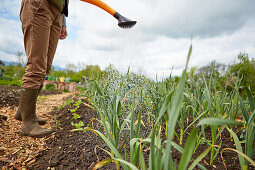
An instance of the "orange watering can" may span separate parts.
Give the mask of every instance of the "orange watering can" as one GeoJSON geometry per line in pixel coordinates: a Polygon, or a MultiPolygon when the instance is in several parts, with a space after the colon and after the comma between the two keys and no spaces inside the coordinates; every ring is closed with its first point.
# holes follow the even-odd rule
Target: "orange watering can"
{"type": "Polygon", "coordinates": [[[129,28],[133,27],[136,23],[136,21],[133,21],[121,15],[112,8],[100,0],[80,0],[91,4],[92,4],[104,10],[113,16],[118,20],[118,25],[122,28],[129,28]]]}

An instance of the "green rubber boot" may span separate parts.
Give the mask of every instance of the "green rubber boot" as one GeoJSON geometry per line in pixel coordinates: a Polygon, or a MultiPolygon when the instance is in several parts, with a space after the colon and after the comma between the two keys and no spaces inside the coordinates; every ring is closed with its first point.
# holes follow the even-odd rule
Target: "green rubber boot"
{"type": "MultiPolygon", "coordinates": [[[[16,120],[22,121],[21,112],[20,107],[19,106],[18,109],[15,114],[14,117],[16,120]]],[[[45,125],[47,120],[36,116],[37,121],[39,124],[40,125],[45,125]]],[[[42,89],[43,85],[41,85],[38,90],[38,92],[37,97],[38,97],[42,89]]]]}
{"type": "Polygon", "coordinates": [[[22,125],[20,133],[24,136],[37,137],[43,137],[51,134],[52,132],[51,130],[45,129],[41,127],[38,123],[35,112],[36,112],[36,102],[38,94],[38,89],[29,89],[23,88],[21,89],[20,98],[20,108],[22,120],[22,125]]]}

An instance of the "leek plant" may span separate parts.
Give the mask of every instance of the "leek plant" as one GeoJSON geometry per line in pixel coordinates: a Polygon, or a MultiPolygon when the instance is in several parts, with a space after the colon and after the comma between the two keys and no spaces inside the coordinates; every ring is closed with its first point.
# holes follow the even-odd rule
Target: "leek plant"
{"type": "MultiPolygon", "coordinates": [[[[254,99],[250,91],[247,87],[242,87],[246,90],[247,94],[247,100],[248,106],[246,107],[241,97],[239,97],[241,107],[244,119],[245,119],[246,124],[245,135],[245,140],[244,138],[245,145],[244,152],[243,152],[241,146],[240,148],[240,143],[238,139],[239,138],[234,138],[235,140],[236,148],[239,152],[243,153],[247,156],[252,160],[252,159],[255,155],[255,104],[254,99]]],[[[240,153],[238,153],[239,155],[239,160],[241,165],[244,170],[248,169],[248,161],[251,162],[254,167],[255,167],[255,163],[246,158],[247,159],[244,159],[240,157],[240,153]]],[[[233,131],[229,130],[229,132],[233,135],[235,135],[233,131]]]]}
{"type": "MultiPolygon", "coordinates": [[[[229,92],[227,84],[224,88],[220,86],[216,79],[213,78],[213,71],[211,75],[207,81],[203,75],[202,79],[195,81],[194,77],[189,76],[187,83],[187,88],[185,88],[183,105],[181,114],[180,119],[179,126],[181,127],[180,136],[180,144],[182,144],[182,139],[184,134],[192,127],[194,128],[197,122],[203,118],[209,117],[214,118],[227,118],[232,120],[236,120],[240,115],[239,96],[238,92],[240,83],[237,79],[235,82],[235,85],[232,91],[229,92]],[[185,130],[184,127],[184,123],[189,114],[192,115],[193,120],[192,120],[185,130]]],[[[213,165],[213,161],[218,154],[221,147],[215,147],[215,145],[221,146],[221,141],[220,136],[226,126],[221,127],[214,125],[209,126],[211,131],[211,140],[208,139],[205,133],[205,130],[208,126],[202,126],[202,131],[203,137],[208,145],[211,149],[210,165],[213,165]]]]}
{"type": "MultiPolygon", "coordinates": [[[[172,141],[172,137],[174,132],[175,126],[178,120],[182,104],[182,101],[185,84],[186,72],[187,66],[186,64],[186,68],[183,73],[181,80],[173,97],[171,93],[167,96],[161,109],[159,113],[159,116],[152,131],[150,142],[151,142],[150,146],[151,152],[150,151],[149,169],[154,170],[159,169],[163,169],[167,170],[172,169],[177,169],[177,165],[173,160],[171,156],[171,148],[172,146],[181,152],[182,152],[182,156],[179,165],[178,169],[187,169],[188,165],[192,159],[192,156],[198,136],[197,134],[200,126],[204,126],[206,125],[213,126],[238,125],[242,125],[242,123],[231,120],[222,119],[218,118],[208,118],[202,119],[192,131],[189,135],[184,148],[183,148],[172,141]],[[164,114],[168,114],[168,124],[166,146],[165,148],[161,147],[163,146],[160,141],[160,134],[159,136],[161,130],[160,125],[160,120],[164,114]],[[158,130],[158,135],[155,134],[158,130]]],[[[201,154],[194,161],[190,167],[191,169],[198,165],[203,169],[204,167],[198,163],[209,151],[213,146],[211,146],[201,154]]],[[[191,46],[189,51],[188,60],[191,54],[192,46],[191,46]]]]}
{"type": "MultiPolygon", "coordinates": [[[[119,140],[124,131],[126,127],[126,125],[130,118],[131,114],[130,114],[124,119],[122,119],[122,116],[124,116],[124,112],[122,112],[121,107],[121,102],[118,98],[118,92],[120,88],[121,90],[121,85],[115,95],[112,98],[109,96],[107,94],[99,84],[95,81],[93,83],[95,89],[94,91],[95,93],[93,97],[91,97],[91,101],[94,108],[96,110],[100,117],[101,121],[100,121],[104,128],[104,130],[106,134],[106,136],[105,136],[100,132],[96,130],[92,129],[79,129],[82,130],[90,130],[94,132],[102,138],[108,145],[111,149],[112,153],[110,154],[113,158],[117,158],[123,160],[123,159],[120,153],[122,152],[124,147],[125,141],[120,146],[119,141],[119,140]]],[[[117,160],[116,163],[117,169],[119,169],[119,163],[117,160]]],[[[122,164],[123,168],[127,168],[127,167],[124,163],[122,164]]],[[[125,139],[128,138],[126,134],[125,139]]],[[[101,164],[102,162],[98,163],[101,164]]]]}
{"type": "MultiPolygon", "coordinates": [[[[94,132],[97,134],[107,143],[111,150],[111,160],[115,162],[118,170],[120,168],[118,163],[121,163],[123,167],[127,167],[127,154],[124,155],[124,159],[121,155],[121,153],[126,152],[125,148],[127,139],[140,138],[141,115],[142,107],[143,106],[139,103],[143,103],[143,94],[142,90],[138,93],[136,88],[127,88],[127,79],[122,79],[114,85],[115,94],[112,90],[112,85],[108,82],[103,82],[106,84],[101,84],[96,81],[91,81],[90,92],[91,96],[90,96],[92,107],[96,110],[99,115],[100,121],[103,127],[104,127],[105,135],[104,135],[93,129],[86,129],[94,132]],[[132,98],[126,96],[127,90],[131,91],[132,98]],[[137,120],[135,119],[137,116],[137,120]]],[[[105,160],[97,165],[104,164],[111,161],[108,161],[105,160]]],[[[136,160],[131,157],[130,159],[136,160]]],[[[83,128],[79,130],[84,130],[83,128]]],[[[129,161],[133,163],[134,161],[129,161]]]]}
{"type": "MultiPolygon", "coordinates": [[[[190,106],[194,121],[188,126],[190,129],[190,125],[194,125],[194,122],[195,122],[205,117],[218,118],[220,117],[223,118],[227,115],[228,115],[227,110],[229,106],[229,104],[226,104],[225,101],[229,101],[229,97],[230,97],[226,91],[222,88],[220,88],[224,90],[222,91],[221,91],[216,88],[217,86],[217,81],[213,79],[211,75],[208,81],[206,80],[204,76],[203,75],[203,80],[204,86],[201,87],[197,86],[192,77],[190,82],[191,82],[190,86],[192,87],[193,91],[191,92],[187,92],[186,97],[190,102],[190,106]]],[[[209,127],[211,131],[211,140],[208,140],[206,134],[205,135],[205,130],[207,126],[203,126],[201,127],[204,138],[209,147],[211,148],[210,165],[213,165],[213,161],[219,153],[220,147],[216,147],[215,148],[215,144],[220,146],[222,141],[221,142],[220,136],[223,131],[225,127],[225,126],[219,128],[217,125],[210,125],[209,127]],[[219,141],[219,143],[216,142],[219,141]]],[[[235,103],[230,103],[232,104],[236,104],[236,100],[234,100],[235,103]]],[[[184,132],[188,131],[185,128],[184,132]]]]}

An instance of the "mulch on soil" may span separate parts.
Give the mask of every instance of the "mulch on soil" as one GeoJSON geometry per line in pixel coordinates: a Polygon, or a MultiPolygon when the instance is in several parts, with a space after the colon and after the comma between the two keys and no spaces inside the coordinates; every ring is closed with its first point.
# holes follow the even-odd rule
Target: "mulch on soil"
{"type": "MultiPolygon", "coordinates": [[[[17,111],[17,107],[4,107],[0,108],[0,114],[1,114],[7,117],[7,119],[3,119],[0,123],[0,169],[20,169],[25,168],[27,163],[34,160],[35,157],[38,156],[39,152],[45,149],[47,149],[44,141],[46,140],[45,138],[37,139],[32,138],[28,137],[20,136],[18,132],[21,125],[21,122],[18,121],[13,118],[13,114],[17,111]]],[[[48,127],[47,125],[44,126],[48,127]]]]}
{"type": "MultiPolygon", "coordinates": [[[[27,164],[32,163],[41,151],[48,149],[45,143],[46,138],[35,139],[33,138],[20,136],[18,132],[21,125],[21,122],[14,119],[14,114],[17,110],[17,106],[19,98],[19,87],[7,86],[0,86],[0,92],[1,96],[0,100],[1,104],[0,111],[0,169],[26,169],[27,164]],[[11,98],[7,94],[9,93],[14,94],[11,98]],[[4,103],[3,105],[3,101],[7,101],[4,103]]],[[[39,98],[37,106],[37,114],[48,120],[48,123],[43,128],[51,128],[49,123],[52,118],[47,115],[47,112],[51,111],[53,107],[57,107],[64,102],[62,99],[64,96],[68,96],[72,93],[65,93],[57,95],[51,95],[40,97],[39,98]]]]}

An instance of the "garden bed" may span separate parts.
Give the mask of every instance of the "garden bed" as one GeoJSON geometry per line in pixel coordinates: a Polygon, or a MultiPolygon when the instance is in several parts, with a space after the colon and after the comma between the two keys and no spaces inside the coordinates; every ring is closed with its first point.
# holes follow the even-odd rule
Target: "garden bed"
{"type": "MultiPolygon", "coordinates": [[[[105,149],[109,151],[109,149],[106,144],[99,139],[96,135],[91,132],[71,132],[71,130],[75,128],[71,125],[73,114],[69,111],[75,107],[69,105],[60,110],[56,110],[50,113],[55,116],[57,122],[54,126],[56,131],[54,137],[47,140],[47,146],[50,150],[41,152],[40,156],[37,157],[36,162],[29,166],[30,169],[45,169],[49,167],[57,169],[92,169],[95,164],[100,161],[111,157],[99,148],[95,154],[95,148],[98,146],[105,149]]],[[[83,121],[85,125],[92,127],[99,130],[103,133],[103,129],[99,126],[96,125],[97,121],[90,121],[97,117],[97,114],[90,108],[83,104],[82,104],[76,113],[79,114],[81,118],[77,120],[83,121]]],[[[238,155],[234,152],[230,152],[226,151],[222,153],[228,170],[229,169],[241,169],[238,158],[238,155]]],[[[224,169],[224,167],[220,154],[215,158],[213,167],[209,165],[210,161],[210,154],[208,154],[200,163],[208,169],[224,169]]],[[[226,148],[235,148],[234,142],[230,140],[230,136],[228,131],[225,129],[221,135],[222,142],[221,149],[226,148]]],[[[196,152],[193,156],[195,158],[209,147],[205,144],[201,144],[196,150],[196,152]]],[[[172,153],[173,159],[179,161],[181,156],[181,155],[177,150],[173,148],[172,153]]],[[[145,125],[141,130],[143,134],[148,134],[151,128],[144,128],[149,126],[145,125]]],[[[103,167],[102,169],[116,169],[116,166],[112,163],[111,165],[103,167]]],[[[210,141],[210,130],[208,127],[205,131],[210,141]]],[[[149,155],[149,149],[144,156],[148,163],[149,155]]],[[[184,135],[184,145],[186,140],[188,135],[184,135]]],[[[177,143],[180,141],[176,138],[173,140],[177,143]]],[[[179,133],[179,129],[177,124],[176,132],[179,133]]]]}
{"type": "MultiPolygon", "coordinates": [[[[36,147],[41,149],[33,155],[33,158],[25,163],[21,161],[19,166],[17,162],[13,167],[11,164],[13,160],[17,159],[17,152],[12,156],[9,157],[9,161],[0,160],[0,168],[3,166],[10,168],[19,169],[14,167],[27,167],[29,169],[91,169],[100,161],[111,157],[105,153],[100,147],[109,151],[108,146],[103,142],[93,132],[70,132],[75,127],[71,125],[71,122],[84,121],[84,127],[89,126],[104,132],[102,128],[96,120],[97,116],[96,112],[89,108],[86,101],[79,97],[83,101],[76,113],[80,115],[80,118],[76,120],[73,119],[73,115],[70,110],[75,108],[71,103],[62,107],[58,106],[59,107],[54,106],[54,110],[47,114],[50,120],[48,126],[52,127],[56,132],[49,138],[37,139],[33,140],[32,138],[26,137],[20,138],[16,133],[16,138],[21,141],[28,139],[32,139],[24,146],[28,151],[32,146],[36,151],[36,147]],[[40,143],[44,145],[39,147],[40,143]]],[[[15,109],[11,109],[11,107],[16,108],[18,101],[18,94],[19,88],[15,87],[13,88],[0,86],[1,101],[8,101],[6,109],[15,112],[15,109]],[[13,94],[12,98],[4,93],[13,94]]],[[[241,169],[240,166],[237,154],[234,152],[225,151],[223,154],[227,169],[241,169]]],[[[208,169],[224,169],[224,166],[219,153],[214,161],[214,166],[209,166],[210,158],[210,154],[208,154],[200,163],[208,169]]],[[[222,133],[220,139],[222,140],[221,149],[228,148],[235,148],[234,142],[230,140],[229,132],[225,129],[222,133]]],[[[193,158],[195,158],[209,147],[207,144],[200,144],[193,155],[193,158]]],[[[180,160],[181,154],[176,149],[172,149],[172,158],[178,162],[180,160]]],[[[145,124],[141,130],[141,134],[147,134],[151,131],[150,126],[146,124],[146,120],[144,120],[145,124]]],[[[8,126],[5,117],[3,119],[0,127],[5,130],[11,129],[8,126]]],[[[116,169],[116,165],[112,163],[102,168],[103,169],[116,169]]],[[[149,154],[149,150],[143,152],[147,162],[148,162],[149,154]]],[[[208,127],[205,132],[209,140],[211,131],[208,127]]],[[[183,143],[185,144],[188,135],[185,133],[183,143]]],[[[174,142],[179,143],[178,137],[174,137],[174,142]]],[[[179,134],[180,130],[177,124],[176,133],[179,134]]],[[[74,97],[70,96],[64,100],[66,100],[74,97]]],[[[237,133],[238,129],[232,129],[237,133]]],[[[26,152],[26,149],[20,150],[26,152]]],[[[78,98],[74,98],[77,102],[78,98]]],[[[43,101],[47,103],[51,101],[43,101]]],[[[184,127],[188,127],[186,123],[184,127]]],[[[249,169],[253,169],[253,167],[249,167],[249,169]]],[[[12,140],[17,140],[13,138],[12,140]]],[[[162,135],[163,139],[164,135],[162,135]]]]}

